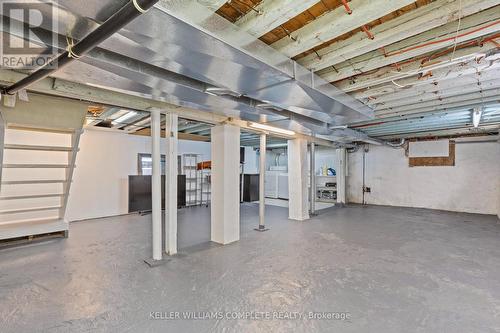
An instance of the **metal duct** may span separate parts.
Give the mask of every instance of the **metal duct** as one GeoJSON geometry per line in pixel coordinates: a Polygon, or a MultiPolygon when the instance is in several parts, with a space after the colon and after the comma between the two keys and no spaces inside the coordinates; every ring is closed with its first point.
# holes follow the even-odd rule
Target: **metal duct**
{"type": "Polygon", "coordinates": [[[406,141],[406,139],[402,138],[399,143],[393,143],[389,141],[386,141],[385,144],[391,147],[396,149],[401,148],[405,145],[406,141]]]}
{"type": "MultiPolygon", "coordinates": [[[[88,52],[86,56],[55,73],[53,77],[188,107],[252,121],[273,123],[306,134],[317,133],[334,134],[328,125],[338,125],[373,117],[372,110],[254,37],[248,34],[194,1],[162,1],[161,6],[157,5],[144,16],[135,20],[99,45],[99,49],[88,52]],[[266,110],[255,106],[264,104],[272,104],[279,110],[266,110]],[[283,114],[279,109],[288,111],[283,114]]],[[[71,31],[72,37],[84,40],[91,30],[98,31],[97,24],[117,2],[113,0],[90,0],[86,1],[60,0],[56,2],[61,13],[59,25],[60,31],[71,31]]],[[[343,131],[344,138],[356,131],[343,131]]],[[[48,31],[52,29],[49,25],[42,28],[48,31]]],[[[80,52],[75,45],[74,52],[80,52]]]]}
{"type": "Polygon", "coordinates": [[[160,0],[136,0],[129,2],[96,29],[75,45],[54,59],[50,61],[43,67],[39,69],[22,80],[4,89],[3,94],[13,95],[17,92],[63,68],[76,59],[84,55],[98,45],[136,18],[154,6],[160,0]]]}

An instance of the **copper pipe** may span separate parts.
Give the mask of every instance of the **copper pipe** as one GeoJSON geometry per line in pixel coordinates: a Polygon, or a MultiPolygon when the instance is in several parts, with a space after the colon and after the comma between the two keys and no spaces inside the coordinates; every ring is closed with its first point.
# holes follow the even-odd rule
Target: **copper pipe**
{"type": "Polygon", "coordinates": [[[366,25],[365,25],[361,27],[362,31],[367,35],[369,39],[373,40],[375,37],[368,29],[366,25]]]}
{"type": "Polygon", "coordinates": [[[387,58],[387,54],[386,51],[384,47],[380,47],[379,49],[385,58],[386,56],[387,58]]]}
{"type": "MultiPolygon", "coordinates": [[[[353,12],[348,3],[347,0],[341,0],[342,3],[347,13],[347,14],[351,15],[352,13],[353,12]]],[[[369,38],[373,40],[375,38],[373,34],[370,32],[366,26],[367,25],[365,25],[360,28],[366,33],[369,38]]]]}
{"type": "Polygon", "coordinates": [[[496,21],[486,25],[472,30],[465,33],[460,34],[456,36],[446,38],[432,41],[424,43],[404,49],[396,51],[390,52],[385,56],[390,56],[397,55],[427,46],[441,43],[457,39],[457,38],[464,37],[466,36],[485,29],[491,27],[495,25],[500,24],[500,21],[496,21]]]}
{"type": "Polygon", "coordinates": [[[347,0],[341,0],[342,3],[347,13],[347,14],[351,15],[352,13],[352,11],[348,3],[347,4],[347,0]]]}

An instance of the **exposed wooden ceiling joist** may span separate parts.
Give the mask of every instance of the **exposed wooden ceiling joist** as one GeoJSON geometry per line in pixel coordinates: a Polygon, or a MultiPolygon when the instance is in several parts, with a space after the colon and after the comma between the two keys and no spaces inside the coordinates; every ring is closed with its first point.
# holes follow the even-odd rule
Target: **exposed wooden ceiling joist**
{"type": "MultiPolygon", "coordinates": [[[[210,137],[206,136],[197,135],[184,133],[182,132],[178,132],[178,139],[181,140],[199,141],[202,142],[210,142],[210,137]]],[[[151,136],[151,129],[149,128],[144,128],[139,130],[132,133],[130,133],[134,135],[145,136],[151,136]]],[[[161,138],[165,138],[166,134],[165,130],[161,130],[161,138]]]]}
{"type": "Polygon", "coordinates": [[[420,132],[416,132],[397,135],[392,135],[380,136],[379,139],[390,140],[396,138],[416,138],[439,137],[454,136],[452,137],[461,136],[466,136],[470,135],[475,136],[496,134],[500,130],[500,125],[492,125],[478,128],[468,127],[457,128],[453,129],[439,130],[433,130],[420,132]]]}
{"type": "Polygon", "coordinates": [[[210,128],[210,125],[202,123],[198,123],[197,125],[183,131],[186,133],[191,134],[197,134],[202,131],[208,128],[210,128]]]}
{"type": "Polygon", "coordinates": [[[413,3],[415,0],[368,1],[370,0],[352,0],[349,4],[352,10],[352,14],[348,15],[343,7],[339,7],[325,14],[301,28],[291,33],[290,38],[286,37],[272,44],[273,47],[287,56],[292,57],[348,32],[356,29],[372,21],[413,3]]]}
{"type": "Polygon", "coordinates": [[[188,130],[200,127],[201,124],[197,122],[193,122],[189,121],[185,124],[181,125],[179,123],[179,131],[183,131],[187,133],[188,130]]]}
{"type": "MultiPolygon", "coordinates": [[[[306,0],[302,1],[282,0],[234,0],[221,7],[218,12],[243,30],[262,40],[306,67],[317,72],[329,81],[337,81],[336,85],[375,109],[377,120],[395,117],[428,115],[432,113],[442,113],[446,116],[447,111],[472,107],[481,103],[491,104],[498,101],[500,82],[496,76],[500,70],[500,65],[497,60],[479,61],[483,53],[490,53],[497,45],[495,40],[483,46],[482,40],[497,35],[500,30],[499,0],[420,0],[398,1],[374,0],[348,0],[344,8],[342,0],[306,0]],[[352,8],[351,16],[345,11],[352,8]]],[[[206,129],[200,128],[197,132],[208,133],[206,129]]]]}
{"type": "Polygon", "coordinates": [[[178,139],[181,140],[199,141],[202,142],[210,142],[211,140],[209,136],[204,136],[179,132],[178,135],[178,139]]]}
{"type": "Polygon", "coordinates": [[[257,37],[259,37],[281,25],[315,4],[319,2],[319,0],[303,0],[299,1],[295,0],[263,0],[262,2],[244,16],[239,19],[236,23],[241,29],[257,37]]]}
{"type": "Polygon", "coordinates": [[[418,82],[425,82],[425,79],[419,79],[417,76],[423,73],[428,73],[433,75],[427,77],[430,81],[446,79],[485,70],[490,70],[496,68],[498,64],[490,64],[490,61],[477,61],[474,59],[467,61],[463,57],[481,53],[486,54],[493,51],[497,51],[498,48],[493,44],[485,44],[482,46],[473,46],[466,48],[456,50],[454,58],[463,60],[450,63],[450,53],[434,59],[433,63],[438,64],[442,68],[432,69],[432,66],[422,66],[421,61],[414,61],[400,66],[397,70],[391,66],[387,66],[371,73],[358,76],[353,80],[344,80],[335,85],[344,91],[349,92],[371,87],[375,87],[381,84],[393,82],[395,86],[402,88],[412,85],[418,82]]]}
{"type": "Polygon", "coordinates": [[[474,73],[467,75],[462,75],[459,80],[453,78],[435,82],[428,82],[424,84],[413,86],[402,90],[393,84],[388,85],[372,90],[366,92],[359,93],[358,98],[367,98],[366,103],[373,107],[377,107],[377,105],[395,102],[403,103],[414,98],[425,98],[425,96],[433,96],[437,98],[444,96],[451,93],[462,91],[477,91],[490,89],[497,85],[500,85],[500,69],[496,69],[479,73],[474,73]]]}
{"type": "Polygon", "coordinates": [[[197,0],[197,2],[215,11],[217,10],[224,5],[227,1],[228,0],[197,0]]]}
{"type": "Polygon", "coordinates": [[[480,95],[489,91],[500,88],[500,80],[489,80],[491,81],[482,82],[481,85],[475,84],[461,85],[461,84],[454,88],[450,88],[433,91],[432,92],[420,93],[387,102],[378,103],[374,107],[375,111],[404,106],[414,106],[416,105],[420,106],[422,102],[437,101],[441,101],[447,98],[469,94],[476,93],[480,95]]]}
{"type": "Polygon", "coordinates": [[[337,81],[393,64],[397,64],[405,61],[409,59],[418,57],[435,52],[448,47],[452,49],[455,43],[460,44],[486,36],[500,32],[500,12],[496,8],[492,8],[483,12],[469,16],[461,20],[461,27],[457,35],[457,25],[455,22],[447,24],[439,28],[418,35],[393,44],[385,48],[385,52],[373,51],[343,63],[336,67],[336,71],[329,70],[319,72],[324,79],[331,82],[337,81]]]}
{"type": "Polygon", "coordinates": [[[494,89],[455,96],[438,100],[427,101],[416,104],[406,105],[384,108],[376,111],[376,116],[402,114],[406,112],[426,112],[440,110],[444,110],[448,108],[480,104],[488,102],[493,102],[500,101],[500,88],[494,89]]]}
{"type": "MultiPolygon", "coordinates": [[[[381,48],[405,39],[433,29],[451,22],[455,22],[459,15],[464,16],[468,16],[476,13],[498,4],[498,0],[462,0],[462,7],[460,11],[460,0],[439,0],[429,4],[418,8],[372,28],[371,33],[376,37],[373,39],[368,38],[364,32],[359,32],[347,39],[332,44],[298,60],[299,63],[308,68],[317,71],[333,65],[336,65],[344,61],[381,48]]],[[[437,30],[434,38],[440,35],[437,30]]]]}

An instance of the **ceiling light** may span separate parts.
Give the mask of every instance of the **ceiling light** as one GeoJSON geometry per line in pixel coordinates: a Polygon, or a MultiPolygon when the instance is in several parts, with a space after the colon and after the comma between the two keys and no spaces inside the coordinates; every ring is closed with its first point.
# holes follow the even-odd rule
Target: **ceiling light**
{"type": "Polygon", "coordinates": [[[481,107],[479,107],[473,109],[472,114],[473,125],[476,129],[479,126],[482,114],[483,111],[481,107]]]}
{"type": "Polygon", "coordinates": [[[289,136],[294,136],[296,133],[293,131],[275,127],[263,124],[257,123],[249,123],[249,127],[258,129],[275,133],[282,134],[289,136]]]}
{"type": "Polygon", "coordinates": [[[241,97],[242,95],[238,93],[231,91],[230,89],[217,87],[209,87],[205,89],[205,91],[208,95],[209,94],[213,96],[217,96],[228,95],[236,97],[241,97]]]}
{"type": "Polygon", "coordinates": [[[113,125],[119,124],[123,124],[128,120],[136,116],[137,116],[137,112],[133,111],[127,113],[124,115],[112,121],[113,125]]]}

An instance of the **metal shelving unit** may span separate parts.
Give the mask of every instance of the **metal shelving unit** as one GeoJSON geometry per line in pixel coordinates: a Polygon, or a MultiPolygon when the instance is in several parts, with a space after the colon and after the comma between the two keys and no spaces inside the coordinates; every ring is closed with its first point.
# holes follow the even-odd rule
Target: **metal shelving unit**
{"type": "Polygon", "coordinates": [[[182,154],[182,169],[183,173],[186,177],[186,206],[194,206],[199,204],[198,196],[199,190],[198,184],[197,165],[199,161],[199,154],[182,154]]]}
{"type": "Polygon", "coordinates": [[[330,176],[316,175],[316,201],[319,202],[335,203],[337,199],[337,183],[336,176],[330,176]],[[334,186],[326,186],[326,183],[334,183],[334,186]]]}
{"type": "Polygon", "coordinates": [[[201,190],[200,199],[200,204],[208,206],[210,204],[211,198],[211,169],[206,168],[204,169],[198,170],[199,175],[200,179],[200,186],[201,190]]]}

